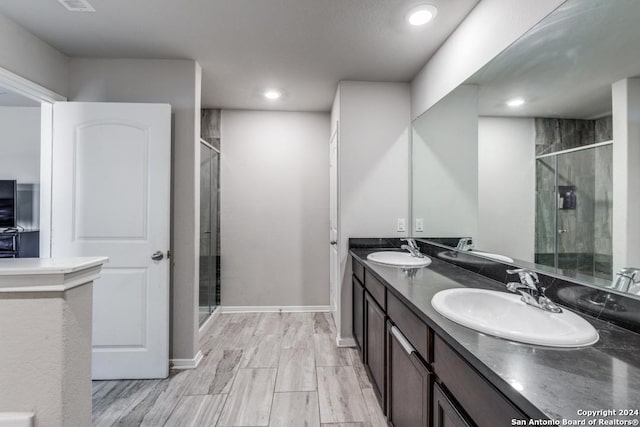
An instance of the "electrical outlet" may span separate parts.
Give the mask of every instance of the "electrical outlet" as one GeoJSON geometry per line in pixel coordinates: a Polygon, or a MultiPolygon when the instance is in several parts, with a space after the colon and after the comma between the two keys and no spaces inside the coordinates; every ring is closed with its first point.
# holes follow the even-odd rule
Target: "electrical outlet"
{"type": "Polygon", "coordinates": [[[415,231],[418,232],[423,232],[424,230],[423,218],[416,218],[415,227],[415,231]]]}
{"type": "Polygon", "coordinates": [[[406,231],[405,220],[404,218],[398,218],[397,223],[397,232],[404,232],[406,231]]]}

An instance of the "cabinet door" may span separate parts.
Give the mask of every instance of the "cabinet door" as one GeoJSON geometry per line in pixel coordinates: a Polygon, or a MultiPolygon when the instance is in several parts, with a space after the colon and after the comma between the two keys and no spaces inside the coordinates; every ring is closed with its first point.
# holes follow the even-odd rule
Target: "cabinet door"
{"type": "Polygon", "coordinates": [[[384,401],[385,357],[385,341],[386,337],[385,328],[386,317],[384,312],[369,294],[365,292],[365,298],[366,320],[365,325],[366,331],[365,344],[366,348],[365,355],[365,362],[368,368],[372,378],[373,388],[382,404],[383,410],[385,409],[384,401]]]}
{"type": "Polygon", "coordinates": [[[364,288],[357,278],[354,276],[352,281],[353,283],[352,289],[353,295],[352,300],[353,308],[352,312],[353,318],[352,325],[353,323],[353,334],[362,358],[364,359],[364,288]]]}
{"type": "Polygon", "coordinates": [[[432,380],[432,374],[419,358],[417,353],[400,331],[389,321],[387,327],[388,352],[387,357],[388,366],[387,389],[387,416],[390,423],[393,427],[426,427],[430,425],[431,409],[430,387],[432,380]]]}
{"type": "Polygon", "coordinates": [[[438,384],[434,384],[433,391],[433,406],[434,410],[433,423],[433,427],[470,427],[471,425],[466,421],[464,417],[447,396],[445,392],[442,390],[438,384]]]}

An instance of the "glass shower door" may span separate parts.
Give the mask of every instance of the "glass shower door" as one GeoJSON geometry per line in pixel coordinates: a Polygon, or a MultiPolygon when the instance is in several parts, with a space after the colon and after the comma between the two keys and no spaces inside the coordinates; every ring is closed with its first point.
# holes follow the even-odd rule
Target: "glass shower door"
{"type": "Polygon", "coordinates": [[[580,275],[612,280],[612,145],[608,144],[539,157],[536,162],[536,263],[553,267],[580,275]]]}
{"type": "Polygon", "coordinates": [[[219,231],[218,222],[219,212],[218,208],[219,194],[219,153],[207,144],[201,143],[200,195],[200,250],[199,269],[200,273],[199,290],[199,320],[201,325],[205,322],[219,303],[219,231]]]}

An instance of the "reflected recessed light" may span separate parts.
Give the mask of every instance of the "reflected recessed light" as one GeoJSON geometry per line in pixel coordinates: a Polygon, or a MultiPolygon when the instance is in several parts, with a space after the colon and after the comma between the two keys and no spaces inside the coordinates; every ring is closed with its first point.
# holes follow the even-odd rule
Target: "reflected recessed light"
{"type": "Polygon", "coordinates": [[[506,104],[510,107],[517,107],[523,105],[525,102],[526,101],[522,98],[515,98],[506,102],[506,104]]]}
{"type": "Polygon", "coordinates": [[[407,16],[407,20],[411,25],[415,26],[419,26],[424,25],[433,19],[437,14],[437,7],[430,5],[420,5],[409,12],[407,16]]]}
{"type": "Polygon", "coordinates": [[[279,99],[282,95],[282,93],[280,91],[272,89],[265,91],[264,94],[265,97],[270,100],[275,100],[279,99]]]}

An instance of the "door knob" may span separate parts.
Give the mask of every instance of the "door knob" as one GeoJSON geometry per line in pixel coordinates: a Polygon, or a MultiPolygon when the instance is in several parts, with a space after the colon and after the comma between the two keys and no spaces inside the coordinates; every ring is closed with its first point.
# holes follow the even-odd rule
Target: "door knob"
{"type": "Polygon", "coordinates": [[[336,245],[337,243],[337,241],[330,241],[331,246],[332,245],[336,245]]]}
{"type": "Polygon", "coordinates": [[[164,253],[161,251],[157,251],[152,254],[151,259],[155,261],[159,261],[163,259],[164,257],[164,253]]]}
{"type": "Polygon", "coordinates": [[[567,232],[569,230],[563,229],[559,229],[558,232],[558,234],[563,234],[567,232]]]}

